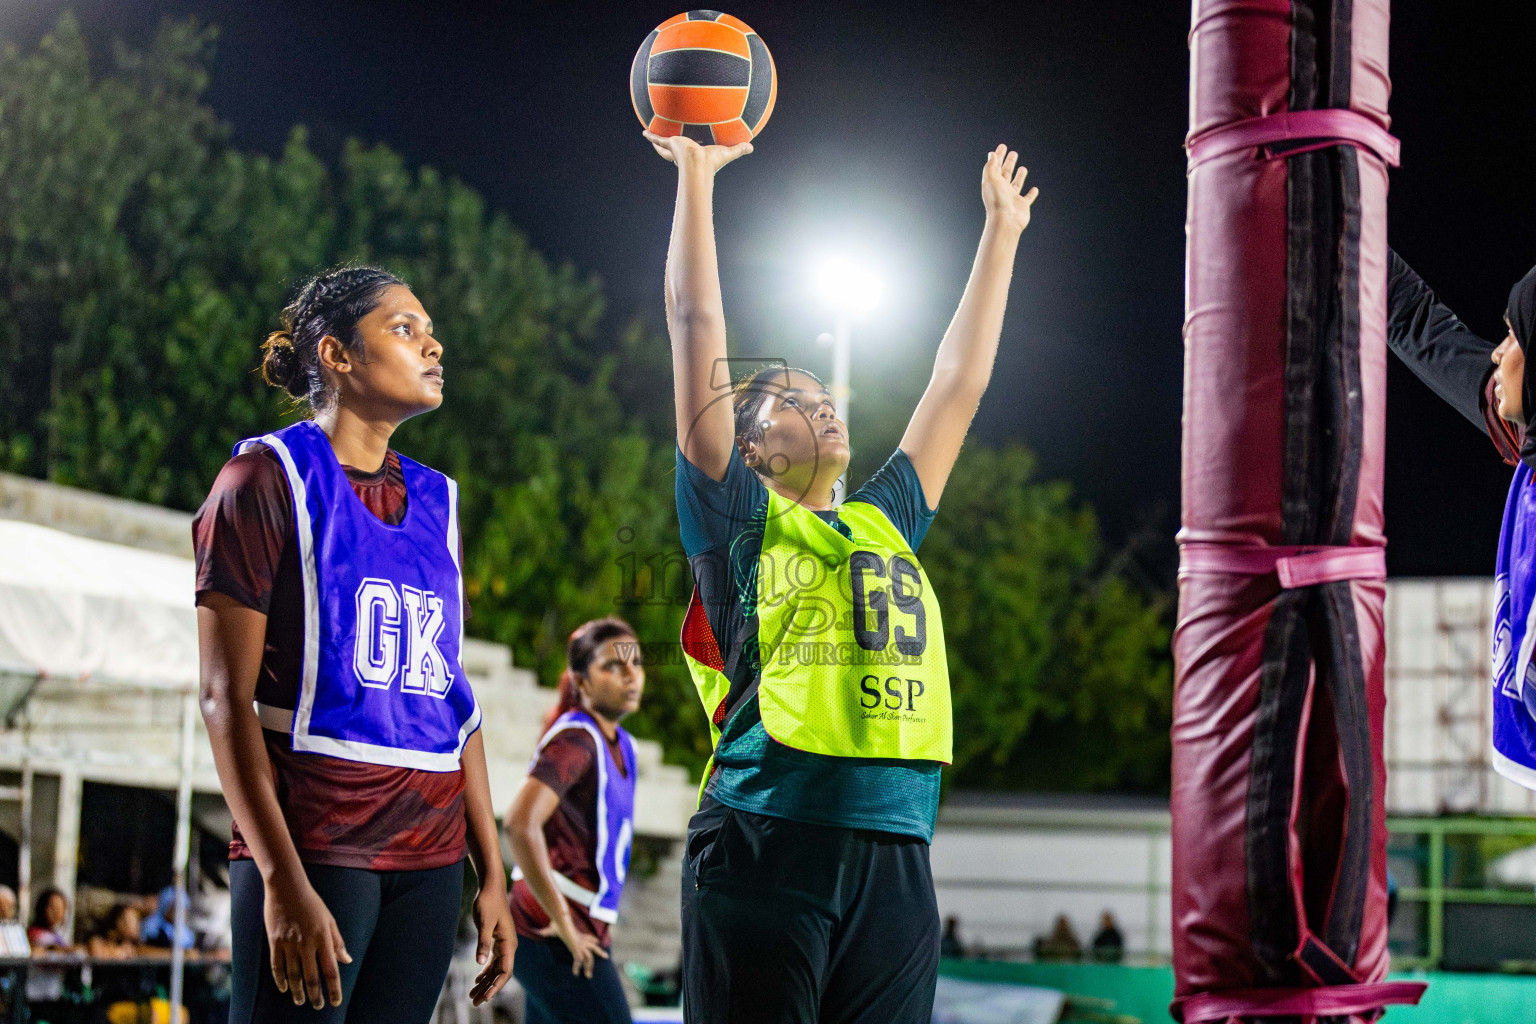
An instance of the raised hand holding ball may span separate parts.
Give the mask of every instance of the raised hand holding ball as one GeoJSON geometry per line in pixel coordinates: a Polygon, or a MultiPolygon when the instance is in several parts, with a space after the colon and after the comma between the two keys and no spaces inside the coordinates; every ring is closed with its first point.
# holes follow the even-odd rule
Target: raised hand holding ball
{"type": "Polygon", "coordinates": [[[718,11],[700,10],[674,16],[653,30],[639,48],[630,71],[631,99],[638,118],[649,133],[662,137],[683,136],[702,145],[734,146],[750,141],[769,120],[776,98],[776,76],[771,55],[759,36],[741,20],[718,11]]]}

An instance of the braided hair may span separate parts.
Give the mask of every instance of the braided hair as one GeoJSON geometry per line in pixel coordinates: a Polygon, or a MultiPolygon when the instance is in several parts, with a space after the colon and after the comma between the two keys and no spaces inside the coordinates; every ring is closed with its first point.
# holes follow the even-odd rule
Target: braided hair
{"type": "Polygon", "coordinates": [[[262,375],[268,384],[284,388],[297,402],[307,403],[314,412],[327,408],[334,398],[334,387],[323,375],[318,349],[320,341],[327,336],[335,337],[348,352],[357,352],[356,324],[375,308],[384,289],[405,283],[389,271],[367,266],[345,266],[325,271],[307,280],[280,315],[281,330],[271,333],[263,344],[262,375]]]}

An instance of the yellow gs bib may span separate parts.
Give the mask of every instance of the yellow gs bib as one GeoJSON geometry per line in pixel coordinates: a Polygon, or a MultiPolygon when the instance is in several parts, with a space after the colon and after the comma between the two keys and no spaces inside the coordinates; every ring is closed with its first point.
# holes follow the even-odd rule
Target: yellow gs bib
{"type": "Polygon", "coordinates": [[[770,737],[788,746],[829,756],[952,761],[951,699],[940,608],[926,575],[902,534],[876,506],[858,501],[842,505],[838,516],[854,536],[851,541],[814,513],[770,491],[757,584],[761,676],[758,697],[762,721],[770,737]]]}

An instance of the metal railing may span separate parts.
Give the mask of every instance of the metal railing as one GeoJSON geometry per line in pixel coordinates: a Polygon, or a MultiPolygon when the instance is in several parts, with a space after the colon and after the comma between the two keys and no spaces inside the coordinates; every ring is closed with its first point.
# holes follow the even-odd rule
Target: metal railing
{"type": "Polygon", "coordinates": [[[1451,837],[1529,837],[1531,845],[1536,845],[1536,818],[1443,817],[1439,818],[1389,818],[1387,823],[1390,834],[1389,855],[1423,861],[1423,884],[1399,887],[1399,902],[1420,903],[1426,907],[1422,955],[1393,955],[1394,967],[1434,969],[1441,968],[1445,953],[1445,909],[1448,904],[1474,904],[1536,907],[1536,886],[1526,889],[1457,886],[1447,884],[1447,869],[1452,852],[1447,840],[1451,837]],[[1414,836],[1414,845],[1408,846],[1399,841],[1414,836]]]}

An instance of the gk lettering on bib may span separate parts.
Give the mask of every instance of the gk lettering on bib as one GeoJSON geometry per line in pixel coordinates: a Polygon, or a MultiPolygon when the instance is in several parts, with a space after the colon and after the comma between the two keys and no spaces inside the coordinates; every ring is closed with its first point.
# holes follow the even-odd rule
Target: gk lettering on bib
{"type": "Polygon", "coordinates": [[[952,755],[951,701],[941,614],[928,578],[900,532],[877,507],[860,501],[842,505],[838,516],[851,531],[852,541],[813,513],[770,491],[757,584],[757,607],[761,672],[758,696],[762,721],[770,737],[791,747],[823,755],[950,762],[952,755]]]}
{"type": "Polygon", "coordinates": [[[283,465],[292,496],[304,591],[305,641],[298,707],[291,709],[257,704],[263,727],[290,732],[294,751],[314,752],[351,760],[431,771],[457,771],[463,744],[479,725],[480,710],[459,661],[464,628],[455,485],[452,480],[403,456],[399,457],[408,495],[405,517],[398,526],[386,525],[361,504],[322,429],[305,421],[236,446],[237,454],[258,443],[272,449],[283,465]]]}
{"type": "Polygon", "coordinates": [[[384,689],[392,687],[399,674],[401,692],[426,693],[441,698],[446,696],[453,680],[440,641],[444,626],[443,600],[435,594],[386,580],[367,578],[359,586],[357,592],[357,624],[354,665],[361,685],[384,689]],[[402,664],[399,655],[402,651],[406,654],[402,664]],[[401,643],[402,628],[406,643],[401,643]]]}

